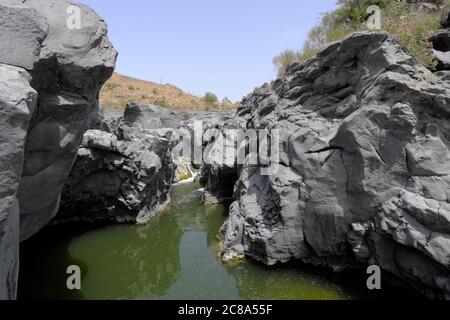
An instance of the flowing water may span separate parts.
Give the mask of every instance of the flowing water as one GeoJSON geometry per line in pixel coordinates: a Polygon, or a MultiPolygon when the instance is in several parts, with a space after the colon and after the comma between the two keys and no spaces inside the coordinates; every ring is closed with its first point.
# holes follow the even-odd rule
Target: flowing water
{"type": "Polygon", "coordinates": [[[227,213],[225,207],[220,205],[206,208],[200,202],[201,192],[197,183],[174,186],[171,207],[156,217],[146,226],[123,225],[99,226],[87,226],[72,225],[47,228],[21,246],[21,264],[19,290],[19,299],[290,299],[294,300],[313,299],[334,299],[410,298],[415,296],[403,289],[384,284],[382,292],[369,292],[366,288],[366,276],[361,273],[332,274],[327,269],[313,268],[299,264],[289,264],[273,267],[269,267],[250,261],[224,266],[218,257],[218,233],[227,213]],[[66,286],[66,268],[71,265],[79,265],[82,271],[82,291],[69,291],[66,286]]]}

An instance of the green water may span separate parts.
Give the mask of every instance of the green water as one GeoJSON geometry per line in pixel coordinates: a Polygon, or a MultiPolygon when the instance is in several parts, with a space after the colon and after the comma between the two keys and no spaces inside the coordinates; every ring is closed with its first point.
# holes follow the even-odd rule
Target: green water
{"type": "Polygon", "coordinates": [[[122,225],[87,227],[75,226],[62,226],[48,228],[21,246],[21,265],[19,289],[19,299],[211,299],[344,299],[405,298],[412,295],[401,288],[389,287],[381,292],[373,293],[365,289],[366,276],[359,273],[332,274],[325,269],[319,269],[297,264],[289,264],[271,268],[249,261],[234,265],[224,266],[218,258],[218,233],[226,215],[226,208],[222,206],[206,208],[200,202],[201,193],[197,184],[187,184],[174,187],[171,207],[144,226],[122,225]],[[79,265],[82,271],[82,291],[69,291],[66,287],[66,270],[69,265],[79,265]]]}

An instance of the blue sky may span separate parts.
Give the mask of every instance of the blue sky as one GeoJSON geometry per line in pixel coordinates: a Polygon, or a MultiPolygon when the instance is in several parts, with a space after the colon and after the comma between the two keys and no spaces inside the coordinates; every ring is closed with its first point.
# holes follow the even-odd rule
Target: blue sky
{"type": "Polygon", "coordinates": [[[320,13],[331,10],[336,7],[336,0],[174,0],[78,0],[92,8],[108,22],[110,39],[119,52],[117,71],[126,75],[156,82],[171,83],[190,93],[201,96],[207,91],[215,92],[221,99],[226,96],[237,102],[254,88],[274,79],[276,75],[271,59],[277,54],[287,48],[300,49],[310,28],[317,23],[320,13]]]}

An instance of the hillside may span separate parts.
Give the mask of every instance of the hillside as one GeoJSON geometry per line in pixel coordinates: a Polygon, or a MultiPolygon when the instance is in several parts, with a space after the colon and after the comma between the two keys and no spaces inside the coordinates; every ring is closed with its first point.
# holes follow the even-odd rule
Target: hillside
{"type": "Polygon", "coordinates": [[[100,104],[102,108],[117,111],[123,111],[128,102],[155,104],[168,108],[187,110],[230,109],[235,108],[235,104],[225,103],[209,103],[202,98],[193,95],[185,92],[175,86],[168,84],[159,84],[152,82],[137,79],[119,74],[120,73],[114,73],[104,86],[100,95],[100,104]]]}
{"type": "Polygon", "coordinates": [[[295,62],[304,62],[310,59],[324,47],[331,43],[342,40],[354,32],[368,30],[367,21],[372,16],[368,12],[369,5],[377,5],[380,9],[380,30],[389,32],[395,40],[399,43],[403,50],[416,61],[435,71],[440,63],[433,52],[433,46],[430,39],[440,27],[440,20],[446,18],[445,14],[450,10],[450,0],[429,0],[425,1],[411,0],[402,1],[394,0],[337,0],[338,6],[336,10],[322,14],[319,24],[310,30],[302,49],[298,51],[289,49],[282,52],[273,59],[273,63],[278,72],[279,76],[283,75],[289,65],[295,62]]]}

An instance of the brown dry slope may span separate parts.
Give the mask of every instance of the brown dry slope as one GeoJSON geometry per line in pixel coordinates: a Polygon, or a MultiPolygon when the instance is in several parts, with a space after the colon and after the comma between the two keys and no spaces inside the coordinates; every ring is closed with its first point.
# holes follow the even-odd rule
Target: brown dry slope
{"type": "Polygon", "coordinates": [[[234,104],[222,103],[209,104],[203,99],[194,95],[189,94],[174,86],[169,84],[158,84],[153,82],[145,81],[126,76],[116,73],[115,72],[102,89],[100,97],[100,104],[102,108],[117,111],[123,111],[127,103],[133,102],[135,103],[156,104],[165,107],[174,109],[191,110],[226,109],[231,109],[236,107],[234,104]]]}

